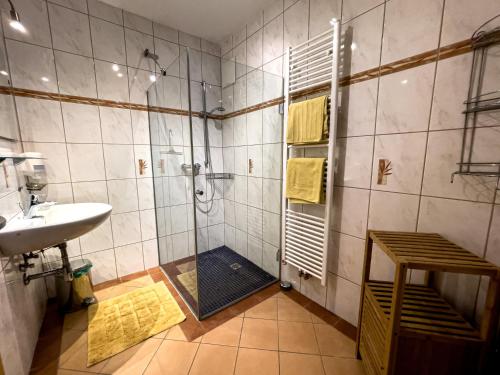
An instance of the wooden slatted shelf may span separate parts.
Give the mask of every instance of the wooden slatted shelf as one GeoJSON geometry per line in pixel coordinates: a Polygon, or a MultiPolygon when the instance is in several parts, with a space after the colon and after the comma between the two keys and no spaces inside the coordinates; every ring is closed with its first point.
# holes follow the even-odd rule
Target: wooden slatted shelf
{"type": "Polygon", "coordinates": [[[358,330],[357,347],[358,357],[363,358],[363,365],[366,373],[375,375],[400,374],[410,375],[425,374],[478,374],[483,364],[498,318],[499,311],[500,271],[497,267],[437,234],[431,233],[368,231],[366,244],[360,310],[360,326],[358,330]],[[434,272],[453,272],[489,276],[490,281],[482,323],[479,329],[473,326],[448,303],[440,295],[434,288],[434,272]],[[394,282],[369,280],[372,251],[374,242],[395,262],[396,270],[394,282]],[[406,277],[408,269],[426,270],[426,285],[414,285],[406,284],[406,277]]]}

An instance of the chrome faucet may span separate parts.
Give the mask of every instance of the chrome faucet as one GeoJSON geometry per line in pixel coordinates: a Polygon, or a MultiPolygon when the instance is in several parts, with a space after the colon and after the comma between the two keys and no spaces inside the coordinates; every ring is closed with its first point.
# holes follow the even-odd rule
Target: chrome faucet
{"type": "Polygon", "coordinates": [[[21,207],[23,211],[25,217],[31,216],[30,215],[30,214],[32,207],[41,203],[42,203],[40,200],[40,196],[36,194],[34,194],[30,191],[28,191],[28,199],[25,200],[26,204],[25,204],[21,207]]]}

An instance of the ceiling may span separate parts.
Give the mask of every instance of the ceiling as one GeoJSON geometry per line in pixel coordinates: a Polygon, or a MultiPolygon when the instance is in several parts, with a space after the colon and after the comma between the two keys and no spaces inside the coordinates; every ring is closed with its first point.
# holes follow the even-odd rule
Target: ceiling
{"type": "Polygon", "coordinates": [[[102,0],[104,2],[142,16],[162,24],[203,38],[215,42],[220,42],[227,36],[237,31],[260,11],[274,0],[139,0],[102,0]]]}

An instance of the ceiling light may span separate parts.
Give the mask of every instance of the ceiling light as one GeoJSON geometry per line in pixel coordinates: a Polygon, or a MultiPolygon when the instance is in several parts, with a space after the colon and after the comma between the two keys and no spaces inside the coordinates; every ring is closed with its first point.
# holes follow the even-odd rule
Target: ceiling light
{"type": "Polygon", "coordinates": [[[117,73],[117,76],[121,78],[122,76],[123,78],[123,74],[121,73],[117,73]]]}
{"type": "Polygon", "coordinates": [[[153,74],[152,73],[149,77],[149,78],[151,82],[155,82],[156,80],[156,76],[153,74]]]}
{"type": "Polygon", "coordinates": [[[409,80],[405,79],[401,81],[401,84],[405,85],[406,83],[407,85],[408,81],[409,80]]]}
{"type": "Polygon", "coordinates": [[[4,70],[0,70],[0,74],[6,76],[8,76],[8,73],[4,70]]]}
{"type": "Polygon", "coordinates": [[[119,66],[116,64],[112,64],[112,70],[116,72],[117,71],[119,71],[119,66]]]}
{"type": "Polygon", "coordinates": [[[26,29],[22,23],[21,23],[19,15],[15,9],[13,4],[11,0],[8,0],[11,7],[10,14],[10,18],[11,18],[9,23],[12,28],[23,33],[26,33],[26,29]]]}
{"type": "Polygon", "coordinates": [[[40,78],[42,79],[41,80],[45,82],[49,82],[49,78],[48,78],[44,76],[40,78]]]}

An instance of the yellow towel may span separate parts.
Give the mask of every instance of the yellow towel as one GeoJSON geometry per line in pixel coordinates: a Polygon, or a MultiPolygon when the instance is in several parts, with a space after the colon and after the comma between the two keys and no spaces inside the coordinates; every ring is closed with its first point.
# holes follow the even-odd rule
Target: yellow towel
{"type": "Polygon", "coordinates": [[[289,105],[287,131],[287,144],[304,143],[312,143],[319,142],[327,137],[328,131],[327,100],[327,96],[323,96],[293,104],[289,105]]]}
{"type": "Polygon", "coordinates": [[[287,161],[286,180],[286,197],[291,200],[291,203],[320,203],[324,202],[323,176],[324,172],[325,158],[292,158],[287,161]]]}

